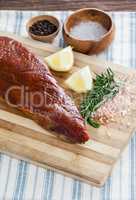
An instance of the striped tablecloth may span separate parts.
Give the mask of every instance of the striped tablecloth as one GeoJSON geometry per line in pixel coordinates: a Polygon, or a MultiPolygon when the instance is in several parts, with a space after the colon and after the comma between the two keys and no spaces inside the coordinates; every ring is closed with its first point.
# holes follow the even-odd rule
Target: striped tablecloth
{"type": "MultiPolygon", "coordinates": [[[[0,200],[20,199],[29,200],[136,200],[136,134],[132,139],[129,144],[115,168],[112,175],[108,180],[105,185],[105,186],[99,189],[73,179],[67,177],[49,170],[43,169],[23,161],[14,159],[3,154],[0,154],[0,200]]],[[[114,43],[109,47],[110,48],[99,56],[104,57],[109,60],[114,60],[114,62],[120,63],[130,67],[135,68],[136,64],[136,13],[123,13],[120,12],[116,13],[111,13],[111,14],[116,25],[116,37],[114,43]]],[[[36,15],[46,13],[44,12],[32,12],[0,11],[0,31],[7,31],[12,32],[17,34],[26,35],[25,25],[27,21],[32,15],[36,15]]],[[[49,13],[56,15],[62,22],[69,13],[67,12],[51,12],[49,13]]],[[[57,41],[56,45],[63,45],[63,39],[57,41]]]]}

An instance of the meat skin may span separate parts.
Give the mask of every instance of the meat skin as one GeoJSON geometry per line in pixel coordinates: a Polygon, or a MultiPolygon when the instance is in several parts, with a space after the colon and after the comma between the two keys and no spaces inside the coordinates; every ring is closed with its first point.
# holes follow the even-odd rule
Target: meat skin
{"type": "Polygon", "coordinates": [[[74,142],[78,143],[82,143],[86,142],[89,138],[84,122],[78,110],[69,96],[65,94],[64,90],[59,86],[47,67],[39,58],[29,51],[24,47],[19,42],[7,37],[0,37],[0,95],[9,105],[9,102],[13,104],[18,109],[25,113],[42,126],[43,128],[51,130],[64,135],[68,138],[74,142]],[[26,95],[33,98],[27,98],[27,101],[21,101],[23,97],[22,94],[22,88],[24,91],[25,99],[26,100],[26,95]],[[42,98],[42,103],[40,102],[42,98]]]}

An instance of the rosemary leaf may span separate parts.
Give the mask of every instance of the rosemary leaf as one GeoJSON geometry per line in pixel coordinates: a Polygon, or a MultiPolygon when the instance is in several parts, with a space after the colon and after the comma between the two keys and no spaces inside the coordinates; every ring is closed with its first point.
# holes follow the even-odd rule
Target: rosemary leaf
{"type": "Polygon", "coordinates": [[[97,128],[101,125],[99,123],[94,121],[91,117],[92,113],[93,113],[102,105],[109,99],[111,99],[118,93],[119,89],[119,84],[114,79],[114,75],[113,71],[109,68],[105,72],[99,75],[96,75],[96,79],[94,81],[94,85],[93,89],[89,91],[83,101],[80,106],[80,111],[81,115],[85,118],[85,121],[91,125],[96,128],[97,128]]]}

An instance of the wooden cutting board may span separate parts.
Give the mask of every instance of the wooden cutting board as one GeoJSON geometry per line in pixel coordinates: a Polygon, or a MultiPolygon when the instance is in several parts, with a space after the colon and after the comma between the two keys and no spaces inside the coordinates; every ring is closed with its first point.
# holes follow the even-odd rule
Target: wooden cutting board
{"type": "MultiPolygon", "coordinates": [[[[110,174],[114,165],[115,164],[124,148],[128,143],[136,127],[136,109],[125,117],[120,122],[109,125],[108,128],[102,126],[98,129],[88,127],[92,139],[85,144],[81,145],[68,143],[57,136],[42,128],[33,121],[25,117],[21,112],[9,107],[1,100],[0,103],[0,151],[21,159],[27,160],[40,166],[49,168],[74,178],[79,179],[96,186],[102,186],[110,174]]],[[[109,62],[103,61],[95,57],[91,57],[80,53],[75,53],[75,66],[73,69],[74,72],[78,68],[86,65],[90,66],[92,71],[96,73],[100,73],[109,66],[118,74],[125,76],[129,76],[136,77],[136,71],[124,68],[123,67],[109,62]]],[[[23,42],[25,45],[42,58],[56,51],[59,49],[47,44],[25,38],[12,35],[8,33],[0,33],[0,35],[6,35],[23,42]]],[[[74,95],[74,97],[78,97],[78,96],[65,88],[64,81],[69,74],[57,73],[59,74],[54,74],[60,85],[70,94],[74,95]]]]}

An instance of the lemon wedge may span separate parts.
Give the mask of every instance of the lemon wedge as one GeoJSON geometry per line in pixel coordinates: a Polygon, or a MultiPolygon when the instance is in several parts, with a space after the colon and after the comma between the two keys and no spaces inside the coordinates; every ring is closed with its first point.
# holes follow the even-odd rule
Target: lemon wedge
{"type": "Polygon", "coordinates": [[[89,66],[87,66],[79,70],[78,71],[73,73],[65,82],[65,83],[69,88],[78,93],[80,93],[87,92],[87,91],[92,89],[93,85],[93,81],[92,74],[90,70],[89,66]]]}
{"type": "Polygon", "coordinates": [[[69,71],[72,67],[74,63],[74,57],[73,53],[72,48],[73,47],[69,46],[65,48],[45,58],[45,63],[46,61],[48,65],[52,70],[57,71],[64,72],[69,71]]]}

